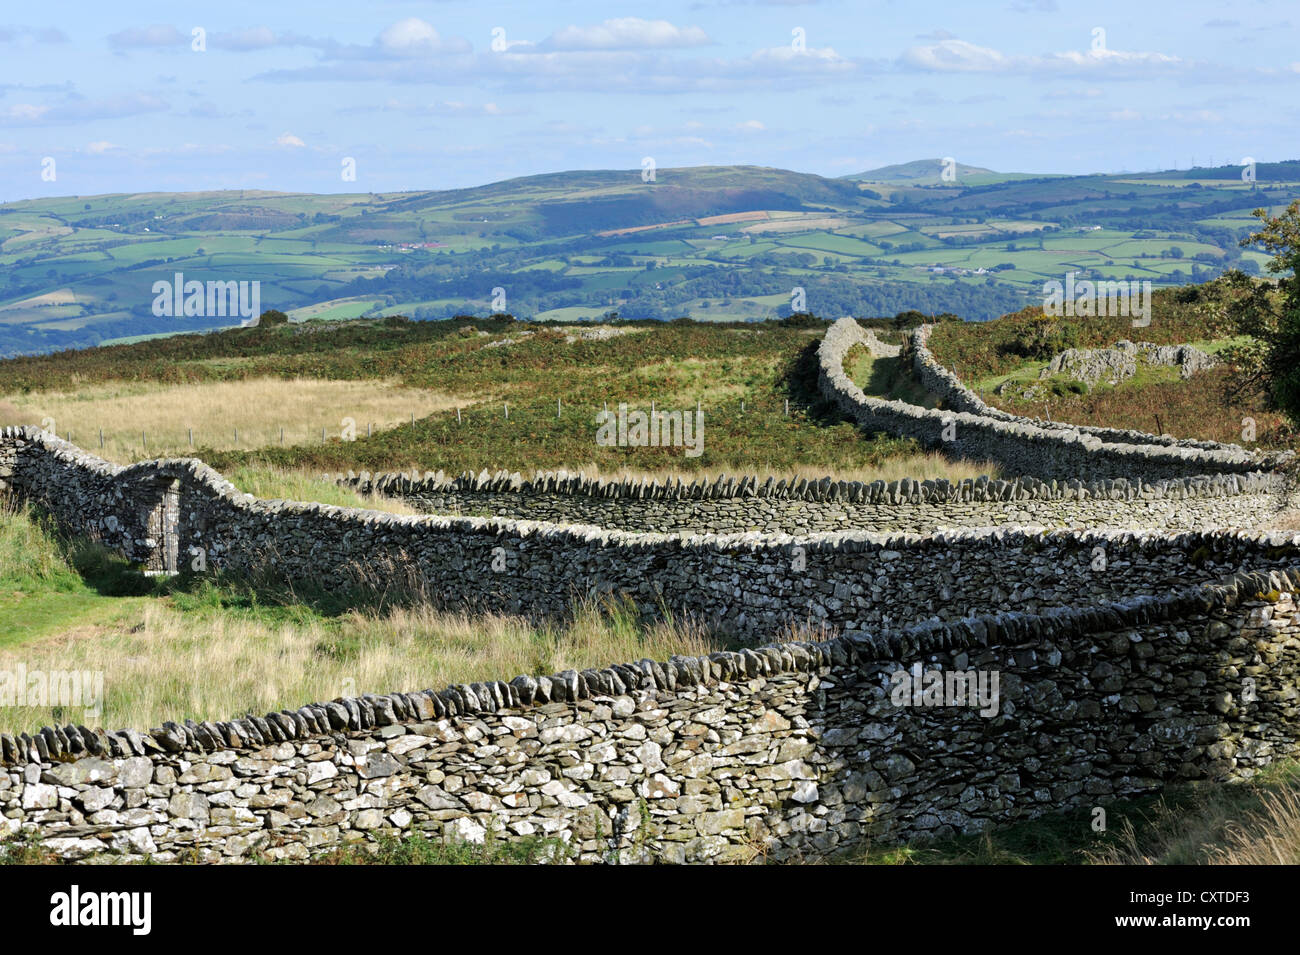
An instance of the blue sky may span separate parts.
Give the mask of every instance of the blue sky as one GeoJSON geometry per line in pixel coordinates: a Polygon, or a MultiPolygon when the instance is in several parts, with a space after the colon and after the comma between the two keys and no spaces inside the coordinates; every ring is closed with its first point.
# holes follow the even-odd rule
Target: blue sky
{"type": "Polygon", "coordinates": [[[342,192],[456,188],[523,175],[580,168],[638,169],[647,155],[660,167],[747,162],[838,176],[893,162],[941,156],[1005,171],[1086,173],[1299,157],[1300,7],[1282,2],[1083,2],[1036,0],[985,3],[825,2],[490,3],[377,1],[94,2],[0,6],[0,200],[56,195],[233,188],[342,192]],[[343,159],[355,160],[356,182],[342,179],[343,159]],[[46,157],[54,158],[55,180],[41,179],[46,157]]]}

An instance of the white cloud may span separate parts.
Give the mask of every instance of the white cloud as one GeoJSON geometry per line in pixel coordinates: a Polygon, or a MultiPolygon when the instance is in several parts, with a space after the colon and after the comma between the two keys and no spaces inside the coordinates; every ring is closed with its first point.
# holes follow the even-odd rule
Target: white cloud
{"type": "Polygon", "coordinates": [[[120,150],[122,147],[107,141],[102,140],[89,143],[86,148],[89,153],[99,155],[115,150],[120,150]]]}
{"type": "Polygon", "coordinates": [[[932,44],[913,47],[904,52],[902,59],[905,64],[919,69],[938,71],[1000,71],[1006,69],[1010,63],[1009,59],[999,52],[990,48],[980,47],[963,40],[949,39],[932,44]]]}
{"type": "Polygon", "coordinates": [[[443,55],[425,58],[376,56],[363,47],[331,52],[331,58],[348,61],[301,68],[267,71],[256,78],[273,81],[374,82],[461,86],[470,75],[479,86],[535,92],[539,90],[579,90],[587,92],[658,94],[682,92],[718,92],[802,86],[830,80],[853,80],[884,69],[885,63],[845,58],[829,47],[798,51],[789,45],[760,50],[740,59],[693,58],[686,62],[667,51],[576,50],[572,51],[511,50],[458,57],[443,55]]]}
{"type": "Polygon", "coordinates": [[[482,116],[506,116],[519,115],[528,111],[520,108],[504,108],[494,102],[477,104],[454,100],[449,100],[419,104],[405,102],[395,99],[390,99],[383,103],[376,105],[353,106],[340,109],[339,113],[350,114],[379,112],[402,113],[414,116],[426,116],[453,115],[465,117],[482,116]]]}
{"type": "Polygon", "coordinates": [[[16,124],[36,122],[40,120],[49,113],[50,107],[42,105],[24,103],[11,106],[0,112],[0,119],[16,124]]]}
{"type": "Polygon", "coordinates": [[[426,21],[414,17],[395,22],[384,30],[377,39],[377,45],[386,50],[404,55],[434,51],[438,49],[441,39],[436,29],[426,21]]]}
{"type": "Polygon", "coordinates": [[[905,67],[923,71],[944,72],[1019,73],[1029,72],[1133,74],[1184,67],[1191,65],[1178,57],[1155,52],[1107,50],[1072,51],[1036,56],[1015,56],[958,39],[950,39],[935,43],[911,47],[904,52],[900,60],[905,67]]]}
{"type": "Polygon", "coordinates": [[[275,144],[282,147],[297,148],[303,148],[306,144],[300,137],[286,131],[275,140],[275,144]]]}
{"type": "Polygon", "coordinates": [[[734,128],[740,132],[759,132],[767,130],[765,126],[761,121],[752,119],[737,124],[734,128]]]}
{"type": "Polygon", "coordinates": [[[584,27],[573,25],[560,29],[539,46],[544,49],[557,51],[655,49],[690,47],[706,45],[713,42],[700,27],[679,27],[666,20],[646,20],[635,16],[604,20],[601,24],[584,27]]]}
{"type": "MultiPolygon", "coordinates": [[[[388,58],[406,58],[428,56],[434,53],[461,53],[469,51],[469,44],[458,38],[443,38],[430,22],[418,17],[407,17],[386,27],[370,46],[370,54],[388,58]]],[[[343,52],[344,56],[355,55],[355,51],[343,52]]]]}

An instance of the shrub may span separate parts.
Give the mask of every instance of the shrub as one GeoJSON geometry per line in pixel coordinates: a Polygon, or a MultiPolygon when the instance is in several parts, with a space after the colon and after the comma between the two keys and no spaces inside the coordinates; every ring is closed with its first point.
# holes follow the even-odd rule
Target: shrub
{"type": "Polygon", "coordinates": [[[1012,353],[1032,360],[1045,360],[1066,349],[1079,347],[1080,337],[1079,327],[1074,323],[1043,315],[1035,315],[1017,333],[1008,347],[1012,353]]]}

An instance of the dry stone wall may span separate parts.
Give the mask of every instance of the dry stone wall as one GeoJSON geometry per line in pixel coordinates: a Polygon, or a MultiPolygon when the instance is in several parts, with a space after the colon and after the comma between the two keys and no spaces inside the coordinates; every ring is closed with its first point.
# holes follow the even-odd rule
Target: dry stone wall
{"type": "Polygon", "coordinates": [[[42,834],[44,846],[74,861],[110,854],[155,860],[241,861],[257,853],[286,860],[387,834],[481,841],[490,829],[508,838],[542,837],[555,858],[591,862],[713,862],[795,858],[957,833],[1152,791],[1167,781],[1246,779],[1269,761],[1297,753],[1300,634],[1294,616],[1300,569],[1293,568],[1165,594],[1040,615],[1004,614],[833,639],[535,677],[333,701],[217,723],[169,722],[151,731],[107,733],[74,726],[0,739],[0,835],[42,834]],[[891,692],[901,671],[997,673],[996,706],[918,705],[891,692]]]}
{"type": "Polygon", "coordinates": [[[802,479],[794,483],[748,476],[686,482],[604,480],[563,473],[539,473],[531,479],[503,472],[447,478],[441,472],[333,475],[337,482],[360,492],[399,497],[431,514],[487,516],[590,525],[636,531],[726,534],[751,532],[800,534],[848,530],[929,532],[942,528],[1011,525],[1114,528],[1199,529],[1225,526],[1248,527],[1264,522],[1287,504],[1289,484],[1280,473],[1223,474],[1139,483],[1121,479],[1086,482],[1041,481],[1036,478],[858,482],[802,479]]]}
{"type": "MultiPolygon", "coordinates": [[[[866,344],[862,328],[849,317],[832,324],[818,349],[819,384],[823,395],[866,430],[906,436],[960,458],[997,461],[1008,473],[1036,475],[1040,479],[1088,481],[1121,477],[1133,483],[1217,473],[1240,473],[1273,469],[1281,461],[1263,457],[1231,445],[1167,441],[1134,432],[1106,432],[1015,417],[989,407],[918,347],[914,360],[921,382],[953,410],[934,409],[868,396],[845,373],[842,360],[853,345],[866,344]]],[[[924,345],[925,331],[914,336],[915,345],[924,345]]]]}
{"type": "Polygon", "coordinates": [[[804,534],[657,534],[491,518],[398,515],[313,504],[257,500],[240,492],[199,461],[150,462],[120,469],[38,430],[13,430],[0,434],[17,448],[10,484],[19,495],[40,504],[69,529],[98,539],[132,559],[165,571],[172,556],[188,567],[198,551],[209,569],[252,573],[269,567],[279,576],[337,587],[398,573],[423,584],[449,607],[544,617],[563,617],[576,598],[623,594],[648,618],[668,610],[750,643],[762,642],[780,630],[804,623],[852,632],[925,618],[1084,603],[1133,595],[1285,562],[1293,552],[1287,535],[1054,530],[1036,528],[956,529],[924,534],[852,532],[804,534]]]}
{"type": "Polygon", "coordinates": [[[592,478],[565,472],[539,472],[530,478],[504,471],[448,476],[442,472],[332,475],[337,482],[361,492],[403,497],[429,513],[483,515],[665,533],[819,532],[851,529],[924,532],[947,527],[982,527],[1006,524],[1171,529],[1255,526],[1289,505],[1290,482],[1278,471],[1293,460],[1292,454],[1260,455],[1235,446],[1022,418],[989,406],[935,359],[926,347],[931,326],[922,326],[909,339],[916,378],[943,403],[945,411],[869,397],[844,374],[843,358],[855,344],[886,357],[901,352],[847,317],[832,325],[818,351],[818,382],[824,395],[865,428],[915,438],[952,456],[997,461],[1007,471],[1024,475],[1012,480],[837,481],[833,479],[791,481],[747,475],[688,482],[592,478]]]}
{"type": "Polygon", "coordinates": [[[1224,462],[1240,454],[1251,455],[1261,470],[1273,470],[1295,459],[1291,452],[1252,455],[1239,446],[1215,442],[1173,438],[1168,435],[1154,435],[1134,430],[1102,428],[1017,416],[989,405],[937,360],[929,349],[928,342],[934,326],[924,325],[916,329],[909,338],[914,373],[925,388],[939,398],[947,408],[1023,427],[1054,433],[1090,436],[1106,443],[1188,449],[1194,451],[1218,452],[1228,455],[1227,459],[1214,455],[1207,459],[1206,472],[1218,470],[1224,462]]]}

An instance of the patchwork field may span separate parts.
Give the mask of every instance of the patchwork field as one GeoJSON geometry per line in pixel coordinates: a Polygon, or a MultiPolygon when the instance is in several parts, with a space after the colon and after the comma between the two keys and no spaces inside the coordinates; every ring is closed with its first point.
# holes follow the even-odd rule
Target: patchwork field
{"type": "Polygon", "coordinates": [[[117,195],[0,204],[0,355],[29,353],[160,333],[180,333],[230,324],[215,317],[178,320],[152,316],[153,283],[159,280],[260,281],[262,305],[283,310],[296,321],[401,314],[417,318],[485,315],[502,308],[518,317],[590,318],[614,311],[626,318],[752,320],[789,315],[795,288],[803,289],[806,309],[821,316],[889,316],[911,308],[987,320],[1041,300],[1043,282],[1076,270],[1081,276],[1146,280],[1165,286],[1205,280],[1232,266],[1260,272],[1267,256],[1237,244],[1253,227],[1252,208],[1278,209],[1300,194],[1295,163],[1260,164],[1254,188],[1245,188],[1236,167],[1127,176],[1038,177],[971,171],[939,189],[934,164],[920,163],[914,176],[895,180],[833,179],[763,167],[729,166],[660,170],[657,182],[644,183],[638,171],[567,172],[448,192],[311,196],[252,192],[117,195]]]}

